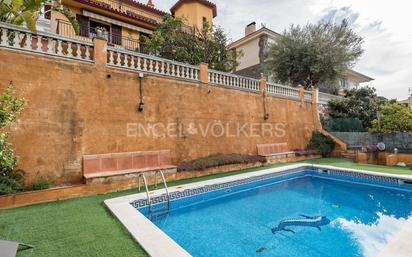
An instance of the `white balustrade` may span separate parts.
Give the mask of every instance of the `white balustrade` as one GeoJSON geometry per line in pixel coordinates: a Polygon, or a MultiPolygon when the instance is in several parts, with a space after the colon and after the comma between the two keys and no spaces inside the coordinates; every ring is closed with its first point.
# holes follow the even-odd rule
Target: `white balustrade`
{"type": "Polygon", "coordinates": [[[312,100],[312,92],[307,90],[305,90],[304,93],[304,101],[311,102],[312,100]]]}
{"type": "Polygon", "coordinates": [[[214,70],[209,70],[208,79],[209,83],[228,87],[251,91],[259,91],[259,80],[251,78],[244,77],[228,73],[218,71],[214,70]]]}
{"type": "Polygon", "coordinates": [[[275,83],[267,83],[266,91],[270,94],[276,96],[277,96],[299,100],[300,98],[300,90],[297,88],[292,87],[279,84],[275,83]]]}
{"type": "Polygon", "coordinates": [[[190,80],[199,81],[199,67],[166,59],[131,51],[110,47],[108,47],[108,66],[114,66],[136,71],[139,71],[180,78],[190,80]]]}
{"type": "Polygon", "coordinates": [[[340,96],[329,94],[328,93],[318,92],[318,103],[321,104],[325,105],[328,104],[329,101],[337,99],[341,99],[342,97],[340,96]]]}
{"type": "Polygon", "coordinates": [[[32,32],[24,27],[0,22],[0,48],[7,48],[19,51],[31,52],[65,58],[78,60],[92,62],[91,55],[91,51],[93,51],[93,43],[85,41],[63,37],[58,35],[45,32],[32,32]]]}

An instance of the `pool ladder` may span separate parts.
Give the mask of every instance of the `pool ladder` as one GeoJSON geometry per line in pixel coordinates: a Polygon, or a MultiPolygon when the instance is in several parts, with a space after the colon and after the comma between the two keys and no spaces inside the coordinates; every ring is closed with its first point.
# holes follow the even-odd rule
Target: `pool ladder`
{"type": "Polygon", "coordinates": [[[153,200],[151,196],[150,195],[150,190],[149,192],[146,176],[144,173],[139,174],[138,179],[138,189],[140,193],[141,185],[141,180],[143,180],[146,192],[147,198],[148,208],[148,212],[151,217],[154,216],[162,215],[163,214],[167,214],[170,210],[170,195],[166,181],[164,174],[162,170],[156,170],[154,174],[155,186],[154,190],[155,189],[157,189],[157,179],[159,174],[160,174],[164,187],[166,193],[165,195],[167,199],[167,203],[166,206],[158,208],[153,208],[153,200]]]}

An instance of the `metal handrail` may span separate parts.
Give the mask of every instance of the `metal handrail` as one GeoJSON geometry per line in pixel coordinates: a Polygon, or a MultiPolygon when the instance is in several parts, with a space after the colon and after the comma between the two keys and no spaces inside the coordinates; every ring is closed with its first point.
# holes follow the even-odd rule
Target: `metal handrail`
{"type": "Polygon", "coordinates": [[[143,179],[146,191],[147,199],[149,207],[149,213],[151,210],[151,205],[152,203],[151,198],[149,192],[146,176],[145,177],[144,173],[142,173],[138,175],[138,189],[140,193],[141,185],[141,178],[143,179]]]}
{"type": "Polygon", "coordinates": [[[168,210],[170,210],[170,196],[168,188],[164,174],[162,170],[157,170],[154,175],[155,177],[155,189],[157,189],[157,174],[160,173],[164,186],[166,192],[168,203],[168,210]]]}

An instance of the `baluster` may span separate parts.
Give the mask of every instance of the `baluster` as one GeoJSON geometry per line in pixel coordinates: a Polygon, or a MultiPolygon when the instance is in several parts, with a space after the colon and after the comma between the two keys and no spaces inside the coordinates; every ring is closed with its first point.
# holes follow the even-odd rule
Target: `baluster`
{"type": "Polygon", "coordinates": [[[114,60],[113,51],[109,51],[109,65],[114,65],[114,60]]]}
{"type": "Polygon", "coordinates": [[[85,59],[87,60],[91,60],[90,55],[90,48],[87,44],[85,52],[85,59]]]}
{"type": "Polygon", "coordinates": [[[149,71],[151,70],[151,60],[150,59],[146,59],[146,70],[149,71]]]}
{"type": "Polygon", "coordinates": [[[57,47],[57,55],[59,56],[63,56],[63,52],[62,41],[63,40],[57,39],[58,46],[57,47]]]}
{"type": "Polygon", "coordinates": [[[180,66],[178,65],[176,65],[176,76],[179,77],[180,77],[180,66]]]}
{"type": "Polygon", "coordinates": [[[156,73],[160,73],[159,64],[159,62],[155,60],[154,61],[154,66],[155,64],[154,71],[156,73]]]}
{"type": "Polygon", "coordinates": [[[165,70],[166,75],[170,75],[170,69],[169,62],[166,62],[166,72],[165,70]]]}
{"type": "Polygon", "coordinates": [[[194,69],[192,68],[190,68],[190,79],[194,79],[194,69]]]}
{"type": "Polygon", "coordinates": [[[121,55],[118,51],[117,53],[116,64],[118,67],[121,67],[121,55]]]}
{"type": "Polygon", "coordinates": [[[175,76],[176,72],[175,74],[175,66],[172,62],[171,67],[171,76],[175,76]]]}
{"type": "Polygon", "coordinates": [[[141,59],[138,55],[137,57],[136,69],[138,70],[141,70],[142,68],[141,59]]]}
{"type": "Polygon", "coordinates": [[[143,58],[143,71],[147,71],[147,59],[145,58],[143,58]]]}
{"type": "Polygon", "coordinates": [[[15,48],[20,48],[19,40],[19,36],[21,34],[17,31],[14,31],[13,46],[15,48]]]}
{"type": "Polygon", "coordinates": [[[131,56],[130,65],[133,70],[134,68],[135,70],[135,56],[131,55],[130,58],[131,56]]]}
{"type": "Polygon", "coordinates": [[[122,67],[123,67],[127,68],[129,63],[128,64],[128,59],[129,55],[125,54],[123,54],[123,58],[124,56],[122,67]]]}
{"type": "MultiPolygon", "coordinates": [[[[33,41],[31,34],[29,33],[25,33],[25,40],[26,40],[24,45],[24,49],[28,50],[32,50],[32,39],[33,41]]],[[[20,43],[19,46],[20,48],[20,43]]]]}
{"type": "Polygon", "coordinates": [[[67,57],[73,57],[72,52],[73,52],[72,49],[72,42],[68,42],[67,51],[67,57]]]}
{"type": "Polygon", "coordinates": [[[42,37],[43,36],[39,35],[37,37],[37,51],[39,52],[43,52],[42,47],[42,37]]]}
{"type": "Polygon", "coordinates": [[[53,47],[51,38],[47,38],[47,51],[49,54],[53,54],[53,47]]]}
{"type": "Polygon", "coordinates": [[[0,45],[5,46],[9,46],[8,39],[7,35],[8,31],[6,28],[2,28],[2,32],[1,37],[0,45]]]}
{"type": "Polygon", "coordinates": [[[76,48],[76,56],[78,59],[82,59],[81,54],[81,45],[78,43],[75,44],[76,48]]]}

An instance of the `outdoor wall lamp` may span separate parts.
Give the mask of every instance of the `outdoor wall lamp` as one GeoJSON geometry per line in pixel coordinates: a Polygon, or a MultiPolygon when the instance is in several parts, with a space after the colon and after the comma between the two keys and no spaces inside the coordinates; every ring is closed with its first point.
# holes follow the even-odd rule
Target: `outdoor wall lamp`
{"type": "Polygon", "coordinates": [[[144,107],[143,92],[143,88],[144,84],[143,86],[144,75],[143,73],[139,73],[139,87],[140,97],[140,101],[138,105],[138,110],[139,112],[143,112],[144,111],[144,107]]]}

